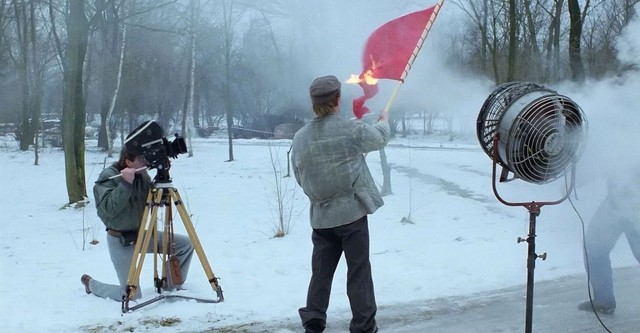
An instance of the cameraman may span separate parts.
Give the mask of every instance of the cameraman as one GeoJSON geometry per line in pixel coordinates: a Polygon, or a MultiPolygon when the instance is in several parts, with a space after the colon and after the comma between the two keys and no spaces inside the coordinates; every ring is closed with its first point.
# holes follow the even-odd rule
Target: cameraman
{"type": "MultiPolygon", "coordinates": [[[[119,285],[107,284],[96,280],[86,274],[82,275],[81,280],[87,294],[92,293],[96,296],[121,301],[126,294],[127,282],[138,230],[142,220],[148,194],[151,187],[151,179],[145,170],[146,162],[143,156],[125,146],[121,151],[119,160],[102,171],[93,188],[98,215],[107,228],[107,244],[110,256],[119,281],[119,285]]],[[[189,238],[183,235],[173,235],[173,253],[180,263],[180,273],[182,281],[186,280],[191,259],[194,250],[189,238]]],[[[161,251],[163,232],[158,232],[155,245],[161,251]]],[[[181,289],[181,285],[172,285],[168,283],[167,290],[181,289]]],[[[153,244],[148,244],[147,253],[153,253],[153,244]]],[[[133,299],[141,298],[141,292],[139,288],[133,299]]],[[[166,274],[169,279],[171,274],[166,274]]]]}

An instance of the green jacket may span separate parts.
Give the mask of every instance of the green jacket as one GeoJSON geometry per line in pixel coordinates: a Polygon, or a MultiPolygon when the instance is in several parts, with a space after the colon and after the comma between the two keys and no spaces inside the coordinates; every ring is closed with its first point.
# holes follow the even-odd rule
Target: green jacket
{"type": "Polygon", "coordinates": [[[292,144],[291,164],[297,181],[310,200],[310,222],[313,229],[331,228],[347,224],[375,211],[383,205],[383,201],[366,163],[364,154],[384,147],[389,139],[389,126],[387,122],[370,125],[363,122],[341,118],[337,113],[320,118],[316,118],[297,132],[294,137],[292,144]]]}
{"type": "Polygon", "coordinates": [[[141,224],[147,198],[151,184],[151,180],[148,174],[144,173],[140,174],[136,174],[133,184],[126,183],[121,177],[110,179],[109,178],[120,173],[114,166],[110,166],[102,171],[94,186],[93,191],[98,215],[107,228],[120,231],[137,230],[141,224]]]}

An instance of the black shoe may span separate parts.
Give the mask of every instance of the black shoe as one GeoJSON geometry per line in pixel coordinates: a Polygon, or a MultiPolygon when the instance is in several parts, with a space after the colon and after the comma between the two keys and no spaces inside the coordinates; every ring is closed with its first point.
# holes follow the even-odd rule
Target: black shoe
{"type": "Polygon", "coordinates": [[[326,324],[323,320],[319,319],[313,319],[305,324],[304,323],[305,333],[321,333],[325,330],[326,324]]]}
{"type": "Polygon", "coordinates": [[[615,311],[615,307],[611,307],[600,305],[593,303],[593,307],[591,301],[587,301],[582,303],[581,302],[578,306],[579,311],[580,310],[593,312],[595,308],[597,312],[607,315],[613,315],[615,311]]]}

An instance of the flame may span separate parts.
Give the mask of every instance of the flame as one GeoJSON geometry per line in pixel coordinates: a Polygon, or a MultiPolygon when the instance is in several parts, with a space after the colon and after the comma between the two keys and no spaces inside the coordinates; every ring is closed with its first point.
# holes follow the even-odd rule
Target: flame
{"type": "Polygon", "coordinates": [[[351,74],[350,78],[345,82],[353,84],[358,84],[364,81],[366,84],[371,85],[376,85],[379,79],[375,78],[372,76],[373,72],[373,70],[369,69],[364,74],[359,76],[357,75],[351,74]],[[360,77],[362,76],[363,78],[360,77]]]}
{"type": "Polygon", "coordinates": [[[361,82],[362,81],[359,77],[358,75],[352,74],[351,74],[349,79],[346,80],[346,83],[353,84],[357,84],[361,82]]]}

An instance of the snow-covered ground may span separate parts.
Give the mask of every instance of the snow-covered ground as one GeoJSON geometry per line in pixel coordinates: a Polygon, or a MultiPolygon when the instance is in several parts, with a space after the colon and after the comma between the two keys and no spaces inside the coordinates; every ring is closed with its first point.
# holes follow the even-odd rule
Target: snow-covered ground
{"type": "MultiPolygon", "coordinates": [[[[234,146],[235,162],[226,162],[228,149],[224,139],[198,139],[193,142],[194,157],[181,156],[172,163],[171,174],[174,186],[182,196],[209,261],[224,290],[225,301],[218,304],[204,304],[191,301],[162,301],[123,316],[119,303],[85,294],[79,278],[84,272],[106,282],[117,282],[106,248],[104,227],[96,215],[90,187],[105,164],[113,161],[89,147],[86,157],[86,172],[90,204],[81,209],[61,209],[67,201],[65,185],[63,152],[52,148],[41,151],[39,165],[33,165],[34,153],[17,151],[14,143],[5,141],[0,149],[3,199],[0,204],[3,214],[0,236],[0,311],[5,332],[196,332],[260,322],[283,321],[283,327],[297,322],[297,308],[303,306],[310,272],[311,230],[308,224],[307,199],[291,177],[285,177],[289,141],[236,140],[234,146]],[[275,176],[287,192],[286,205],[291,208],[293,227],[285,238],[273,238],[276,218],[275,176]]],[[[394,138],[386,150],[392,169],[392,195],[385,197],[385,205],[370,218],[372,265],[380,316],[384,317],[386,308],[419,301],[465,295],[524,284],[526,277],[526,243],[517,244],[516,237],[527,237],[529,214],[525,208],[504,206],[496,200],[491,189],[491,161],[472,138],[450,141],[445,137],[394,138]]],[[[542,281],[583,272],[581,223],[568,201],[560,205],[543,207],[537,223],[537,252],[548,252],[548,259],[537,266],[536,281],[542,281]]],[[[562,195],[561,185],[538,186],[517,181],[499,185],[502,195],[515,201],[547,200],[562,195]]],[[[345,266],[342,261],[335,278],[328,320],[348,317],[349,308],[345,290],[345,266]]],[[[601,183],[597,180],[578,188],[578,200],[572,199],[585,221],[591,216],[601,195],[601,183]]],[[[215,298],[199,261],[194,259],[184,295],[215,298]]],[[[153,262],[149,256],[142,271],[141,286],[145,300],[154,297],[152,282],[153,262]]],[[[627,248],[619,245],[614,251],[614,265],[627,266],[635,263],[627,248]]],[[[382,183],[379,153],[370,153],[367,160],[376,181],[382,183]]],[[[183,232],[182,222],[178,217],[174,222],[177,232],[183,232]]]]}

